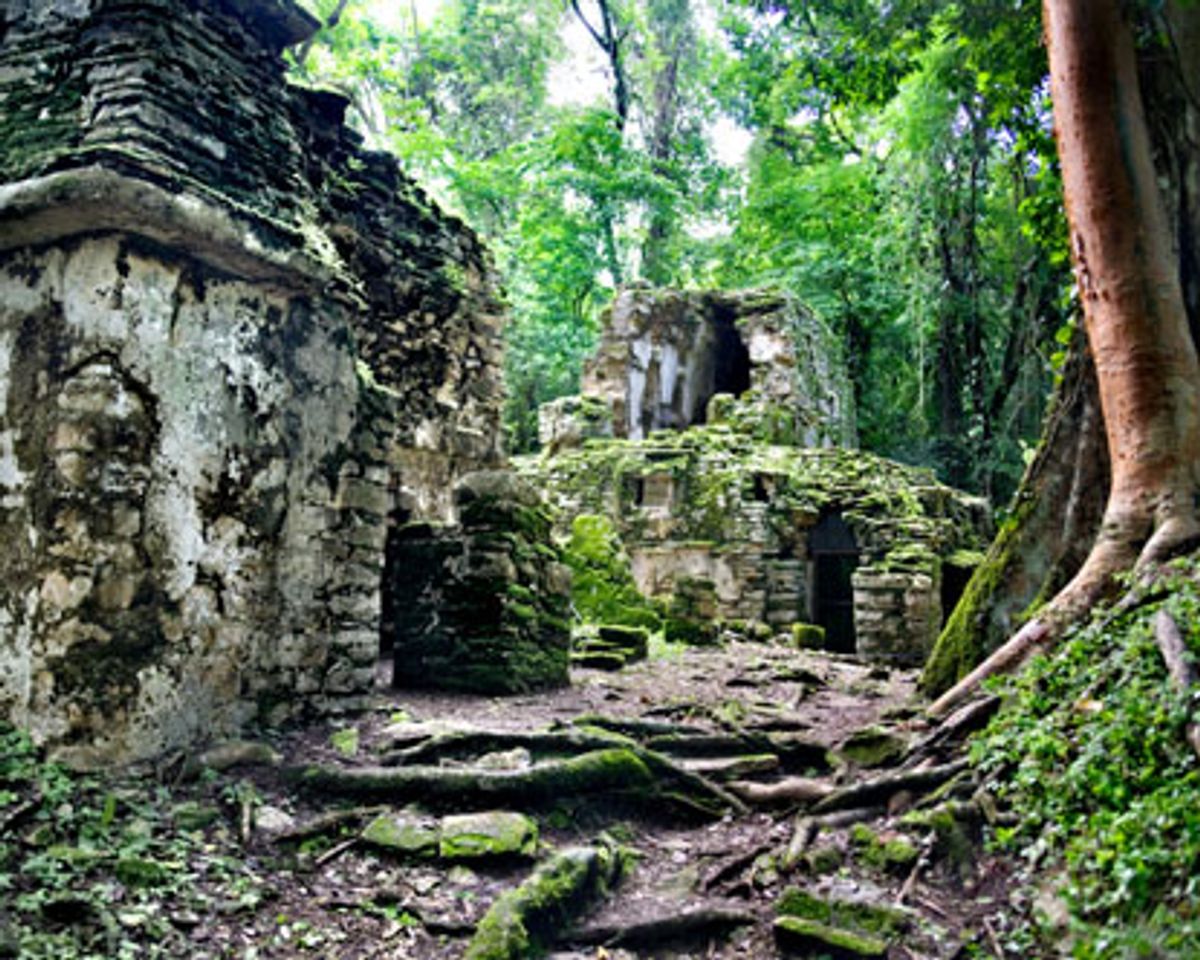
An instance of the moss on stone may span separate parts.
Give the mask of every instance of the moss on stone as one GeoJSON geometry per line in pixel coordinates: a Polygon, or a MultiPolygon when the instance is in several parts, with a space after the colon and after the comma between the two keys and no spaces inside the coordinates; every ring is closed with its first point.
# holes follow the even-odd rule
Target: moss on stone
{"type": "Polygon", "coordinates": [[[853,826],[850,832],[851,844],[857,848],[860,861],[874,868],[888,872],[902,872],[914,864],[919,855],[919,850],[908,838],[898,835],[892,835],[882,838],[866,825],[860,823],[853,826]]]}
{"type": "Polygon", "coordinates": [[[438,852],[439,834],[436,822],[427,817],[405,813],[386,813],[377,817],[368,824],[361,834],[361,839],[364,843],[406,856],[419,857],[432,857],[438,852]]]}
{"type": "Polygon", "coordinates": [[[800,649],[816,650],[824,649],[826,641],[825,628],[819,625],[804,623],[796,623],[792,625],[791,632],[793,644],[800,649]]]}
{"type": "Polygon", "coordinates": [[[903,911],[886,905],[834,897],[822,898],[802,889],[794,887],[784,891],[777,900],[775,906],[777,914],[813,920],[824,924],[850,928],[882,936],[892,936],[902,931],[910,925],[910,917],[903,911]]]}
{"type": "Polygon", "coordinates": [[[794,916],[777,917],[774,926],[776,938],[782,948],[807,955],[832,957],[836,960],[861,957],[881,958],[887,955],[887,942],[877,937],[823,924],[816,921],[794,916]]]}
{"type": "Polygon", "coordinates": [[[886,765],[903,754],[907,746],[907,740],[897,734],[879,727],[872,726],[856,731],[842,743],[838,751],[841,756],[860,766],[870,768],[886,765]]]}
{"type": "Polygon", "coordinates": [[[438,847],[438,857],[447,860],[466,860],[532,856],[536,850],[538,837],[537,824],[530,818],[520,813],[504,811],[492,811],[450,816],[443,819],[438,847]]]}

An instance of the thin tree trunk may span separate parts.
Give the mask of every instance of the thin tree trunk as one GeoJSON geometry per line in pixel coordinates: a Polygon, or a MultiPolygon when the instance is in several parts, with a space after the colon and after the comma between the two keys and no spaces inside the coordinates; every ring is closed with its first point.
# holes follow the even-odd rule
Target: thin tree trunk
{"type": "Polygon", "coordinates": [[[1113,477],[1101,530],[1081,570],[1036,618],[929,709],[938,716],[973,691],[986,676],[1020,665],[1032,650],[1051,641],[1065,624],[1081,616],[1110,589],[1115,574],[1164,557],[1198,535],[1194,506],[1195,474],[1200,446],[1200,370],[1181,291],[1178,261],[1157,181],[1139,86],[1132,35],[1116,0],[1043,0],[1059,152],[1062,163],[1073,258],[1096,372],[1113,477]]]}

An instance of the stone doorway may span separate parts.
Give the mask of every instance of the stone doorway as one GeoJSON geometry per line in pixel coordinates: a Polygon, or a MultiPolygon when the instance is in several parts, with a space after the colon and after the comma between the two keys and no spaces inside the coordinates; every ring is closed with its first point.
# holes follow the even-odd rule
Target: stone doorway
{"type": "Polygon", "coordinates": [[[721,311],[716,314],[713,321],[710,360],[712,368],[711,387],[706,396],[700,397],[695,409],[692,424],[701,424],[705,422],[708,402],[715,394],[726,394],[737,397],[749,390],[751,383],[751,363],[749,351],[736,326],[733,314],[721,311]]]}
{"type": "Polygon", "coordinates": [[[838,652],[853,653],[856,649],[852,576],[859,559],[859,552],[852,532],[839,514],[831,513],[824,516],[809,534],[808,548],[810,589],[810,619],[825,629],[826,649],[838,652]]]}

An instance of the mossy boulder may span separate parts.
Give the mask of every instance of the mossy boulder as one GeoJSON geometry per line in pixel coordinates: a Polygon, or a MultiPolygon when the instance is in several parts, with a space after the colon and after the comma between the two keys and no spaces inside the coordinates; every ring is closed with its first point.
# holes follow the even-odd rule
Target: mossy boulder
{"type": "Polygon", "coordinates": [[[827,925],[848,928],[886,938],[901,933],[911,924],[911,917],[904,911],[887,905],[861,900],[851,900],[834,897],[820,897],[806,890],[793,887],[784,891],[777,900],[775,906],[777,914],[812,920],[827,925]]]}
{"type": "Polygon", "coordinates": [[[361,834],[361,840],[368,845],[384,849],[398,855],[420,858],[437,856],[439,840],[439,828],[436,819],[410,812],[383,813],[369,823],[361,834]]]}
{"type": "Polygon", "coordinates": [[[907,750],[908,740],[898,734],[877,726],[871,726],[853,732],[836,751],[840,756],[861,767],[872,768],[885,766],[897,760],[907,750]]]}
{"type": "Polygon", "coordinates": [[[909,869],[919,857],[919,851],[915,844],[906,836],[893,832],[877,834],[869,827],[864,824],[856,824],[850,831],[851,844],[856,848],[860,862],[876,869],[891,873],[901,873],[909,869]]]}
{"type": "Polygon", "coordinates": [[[449,816],[442,820],[438,852],[439,858],[450,861],[532,856],[536,850],[538,835],[537,824],[529,817],[520,813],[504,811],[490,811],[478,813],[449,816]]]}
{"type": "Polygon", "coordinates": [[[819,625],[804,623],[794,623],[791,629],[791,637],[793,645],[798,649],[813,650],[820,650],[825,648],[826,640],[825,628],[819,625]]]}

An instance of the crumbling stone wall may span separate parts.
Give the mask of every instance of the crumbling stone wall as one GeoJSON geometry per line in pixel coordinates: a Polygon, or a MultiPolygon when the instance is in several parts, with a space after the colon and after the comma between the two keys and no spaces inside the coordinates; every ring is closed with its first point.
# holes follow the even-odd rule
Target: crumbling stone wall
{"type": "Polygon", "coordinates": [[[460,524],[450,528],[422,522],[396,528],[391,549],[396,557],[387,587],[396,604],[390,612],[388,640],[393,644],[395,686],[506,694],[563,686],[569,683],[570,617],[570,575],[550,537],[552,518],[536,491],[509,471],[491,471],[468,475],[454,490],[460,524]]]}
{"type": "Polygon", "coordinates": [[[137,758],[259,718],[278,720],[297,710],[358,701],[371,690],[378,651],[385,540],[389,517],[448,519],[455,478],[499,462],[500,312],[489,262],[474,235],[434,207],[387,157],[366,152],[342,121],[346,102],[336,94],[292,89],[284,81],[280,50],[305,38],[317,25],[289,0],[11,0],[0,9],[0,500],[0,663],[0,715],[22,723],[81,765],[137,758]]]}
{"type": "Polygon", "coordinates": [[[686,291],[633,287],[622,290],[604,315],[600,345],[583,372],[582,396],[565,398],[543,407],[539,419],[539,439],[544,449],[567,449],[586,438],[613,437],[640,440],[659,429],[680,429],[709,422],[711,401],[718,396],[719,416],[765,441],[810,446],[856,446],[856,435],[852,393],[837,343],[816,319],[789,296],[773,291],[686,291]]]}
{"type": "Polygon", "coordinates": [[[815,619],[819,606],[810,537],[824,517],[837,516],[852,534],[859,555],[851,586],[857,652],[878,660],[919,663],[927,653],[942,623],[942,574],[947,567],[977,564],[990,535],[990,513],[986,502],[937,483],[930,471],[908,467],[859,451],[801,448],[766,444],[723,423],[674,432],[661,432],[649,441],[592,440],[579,449],[521,461],[521,468],[559,507],[563,530],[580,514],[601,514],[610,517],[631,557],[635,580],[646,595],[666,597],[675,593],[678,581],[711,583],[718,616],[729,621],[758,621],[778,628],[815,619]]]}

